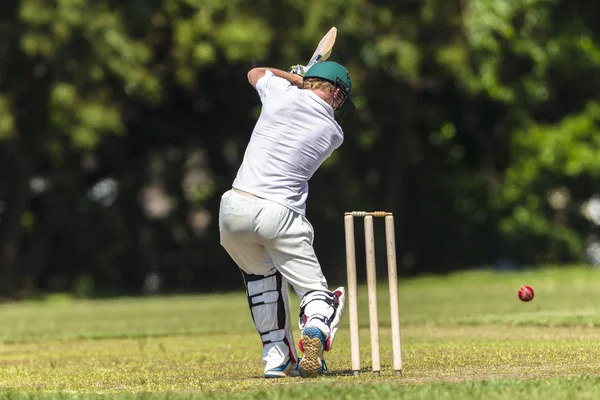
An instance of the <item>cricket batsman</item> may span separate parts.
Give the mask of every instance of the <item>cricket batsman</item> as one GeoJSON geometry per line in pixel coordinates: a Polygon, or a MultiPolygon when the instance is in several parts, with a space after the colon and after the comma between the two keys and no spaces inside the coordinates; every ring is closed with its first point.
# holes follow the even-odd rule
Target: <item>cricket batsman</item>
{"type": "Polygon", "coordinates": [[[350,96],[352,82],[348,71],[340,64],[328,61],[316,64],[308,69],[298,64],[287,72],[272,68],[254,68],[248,72],[249,83],[256,89],[262,103],[262,109],[231,190],[223,194],[220,205],[219,222],[221,244],[241,270],[252,318],[263,344],[264,378],[275,378],[300,375],[304,377],[318,376],[327,370],[322,352],[330,350],[344,311],[345,293],[343,288],[329,289],[313,247],[314,231],[305,214],[309,180],[320,166],[343,142],[344,133],[334,117],[334,110],[355,108],[350,96]],[[298,359],[293,337],[288,290],[288,282],[300,298],[299,323],[301,334],[299,345],[304,357],[298,359]]]}

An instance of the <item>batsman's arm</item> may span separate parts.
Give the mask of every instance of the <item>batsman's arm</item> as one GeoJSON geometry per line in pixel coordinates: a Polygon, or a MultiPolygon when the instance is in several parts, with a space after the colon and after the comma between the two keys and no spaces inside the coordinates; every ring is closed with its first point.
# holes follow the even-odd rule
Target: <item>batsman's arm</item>
{"type": "Polygon", "coordinates": [[[283,71],[278,69],[263,67],[257,67],[259,68],[254,68],[248,72],[248,80],[250,84],[255,88],[258,80],[264,76],[267,69],[272,72],[276,76],[282,78],[286,80],[291,84],[300,88],[302,87],[303,80],[302,76],[283,71]]]}

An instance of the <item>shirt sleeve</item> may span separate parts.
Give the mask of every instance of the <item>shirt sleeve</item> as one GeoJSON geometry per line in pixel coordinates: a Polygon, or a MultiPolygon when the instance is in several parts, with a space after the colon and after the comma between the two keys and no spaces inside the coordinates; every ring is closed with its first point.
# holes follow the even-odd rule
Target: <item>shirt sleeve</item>
{"type": "Polygon", "coordinates": [[[256,89],[262,102],[264,103],[269,94],[274,91],[284,91],[292,86],[286,79],[280,78],[274,75],[271,71],[267,69],[263,77],[258,80],[256,85],[256,89]]]}

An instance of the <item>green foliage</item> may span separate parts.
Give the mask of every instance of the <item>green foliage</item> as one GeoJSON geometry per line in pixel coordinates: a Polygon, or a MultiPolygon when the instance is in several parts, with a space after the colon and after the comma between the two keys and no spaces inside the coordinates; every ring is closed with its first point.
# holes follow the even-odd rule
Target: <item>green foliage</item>
{"type": "Polygon", "coordinates": [[[514,243],[529,241],[532,243],[531,260],[542,262],[582,258],[586,237],[582,228],[585,224],[579,211],[584,202],[595,194],[594,182],[599,182],[598,114],[599,108],[596,99],[598,85],[589,80],[598,66],[599,45],[596,40],[593,28],[580,13],[572,12],[572,6],[558,0],[508,1],[470,1],[465,14],[465,33],[470,47],[470,67],[458,74],[465,86],[473,93],[485,93],[490,99],[508,105],[506,113],[512,121],[510,127],[512,134],[508,147],[511,157],[504,172],[503,184],[495,189],[496,194],[491,205],[509,212],[509,216],[499,222],[500,231],[514,243]],[[551,193],[560,189],[566,191],[569,200],[565,210],[553,208],[548,199],[551,193]],[[583,181],[593,183],[585,189],[580,186],[583,181]]]}
{"type": "Polygon", "coordinates": [[[498,1],[476,0],[469,2],[465,15],[465,31],[475,62],[475,70],[466,72],[463,77],[471,90],[486,92],[492,99],[510,104],[524,100],[542,101],[548,98],[548,83],[545,78],[552,60],[548,57],[547,41],[552,25],[549,16],[551,10],[558,2],[554,0],[536,0],[526,1],[504,0],[498,1]],[[516,59],[531,62],[533,66],[528,70],[516,70],[517,74],[506,75],[507,59],[508,54],[516,59]]]}
{"type": "Polygon", "coordinates": [[[121,133],[125,130],[118,108],[112,103],[105,101],[111,98],[103,93],[94,93],[86,99],[81,99],[73,85],[58,81],[51,90],[50,97],[50,110],[53,126],[58,132],[68,135],[75,147],[90,150],[95,148],[101,140],[104,134],[116,134],[121,133]]]}
{"type": "Polygon", "coordinates": [[[122,118],[124,87],[131,92],[133,88],[143,98],[152,103],[160,100],[162,88],[156,77],[150,72],[153,48],[145,41],[134,39],[128,29],[124,16],[115,9],[111,9],[106,2],[91,2],[83,0],[70,0],[58,1],[55,5],[34,0],[23,0],[19,15],[22,23],[28,28],[21,38],[21,48],[28,57],[42,59],[51,69],[56,80],[51,83],[48,101],[51,129],[59,135],[67,135],[76,149],[90,150],[98,147],[105,135],[123,133],[125,129],[122,118]],[[117,78],[121,87],[112,87],[108,81],[112,77],[117,78]]]}
{"type": "Polygon", "coordinates": [[[569,256],[575,259],[582,256],[584,242],[584,237],[572,230],[563,218],[557,223],[551,220],[567,206],[572,218],[582,218],[581,211],[583,205],[594,193],[593,189],[585,191],[574,198],[570,195],[571,188],[579,180],[600,181],[600,106],[592,100],[583,112],[568,116],[555,124],[532,123],[514,138],[513,144],[516,155],[512,164],[506,171],[502,197],[506,203],[515,206],[512,216],[504,221],[501,226],[505,233],[514,237],[521,235],[531,235],[539,237],[548,237],[557,242],[562,243],[567,247],[569,256]],[[552,207],[551,200],[552,191],[563,190],[567,204],[560,207],[552,207]]]}
{"type": "Polygon", "coordinates": [[[0,95],[0,140],[10,138],[14,134],[15,126],[14,118],[12,113],[10,107],[8,99],[4,96],[0,95]]]}
{"type": "MultiPolygon", "coordinates": [[[[317,231],[315,247],[328,250],[319,256],[327,274],[338,274],[343,263],[339,218],[348,209],[386,208],[401,216],[397,229],[402,273],[449,270],[511,256],[527,263],[580,260],[590,231],[595,230],[579,211],[600,185],[598,71],[600,59],[595,3],[560,0],[381,1],[349,0],[259,2],[247,0],[156,0],[150,1],[24,0],[3,2],[0,27],[8,27],[0,51],[5,67],[0,68],[0,141],[0,163],[5,171],[23,170],[19,177],[40,176],[47,180],[46,190],[34,196],[13,196],[18,184],[3,176],[0,197],[21,223],[20,230],[0,235],[20,245],[12,265],[19,265],[27,254],[41,254],[26,271],[38,271],[51,282],[61,282],[66,267],[68,287],[77,279],[82,259],[91,262],[90,275],[98,288],[118,286],[138,291],[149,270],[165,273],[171,289],[232,285],[227,267],[231,261],[218,245],[216,226],[219,197],[231,184],[259,110],[256,95],[245,79],[248,69],[259,64],[281,68],[306,61],[324,32],[334,25],[340,30],[332,59],[345,63],[353,77],[357,112],[342,118],[346,142],[311,181],[308,215],[317,231]],[[106,205],[89,197],[95,183],[110,178],[118,183],[114,202],[106,205]],[[563,210],[554,209],[549,199],[555,192],[566,193],[569,200],[563,210]],[[154,218],[146,208],[150,198],[159,209],[154,218]],[[192,163],[197,154],[204,154],[202,163],[192,163]],[[60,250],[49,243],[69,243],[60,250]]],[[[17,282],[37,282],[39,277],[17,278],[17,282]]]]}

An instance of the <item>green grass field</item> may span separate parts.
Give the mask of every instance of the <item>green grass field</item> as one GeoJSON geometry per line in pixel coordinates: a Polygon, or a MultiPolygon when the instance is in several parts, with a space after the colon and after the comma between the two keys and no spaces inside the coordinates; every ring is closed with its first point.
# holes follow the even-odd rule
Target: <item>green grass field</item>
{"type": "MultiPolygon", "coordinates": [[[[289,378],[278,380],[262,380],[261,344],[251,321],[243,292],[214,295],[101,300],[78,300],[56,296],[44,301],[0,305],[0,399],[58,398],[63,399],[181,399],[202,398],[225,399],[311,399],[315,398],[354,399],[400,398],[431,399],[512,399],[520,395],[532,399],[600,399],[600,270],[577,267],[502,274],[486,271],[459,273],[444,277],[430,277],[400,281],[400,305],[404,369],[402,377],[395,377],[387,370],[377,379],[369,372],[370,355],[366,289],[360,289],[361,354],[364,371],[358,379],[350,375],[349,337],[346,318],[333,349],[327,356],[330,374],[316,379],[289,378]],[[531,303],[519,302],[516,292],[523,283],[532,286],[537,293],[531,303]]],[[[386,283],[382,282],[378,293],[383,367],[389,370],[391,362],[391,344],[386,283]]]]}

